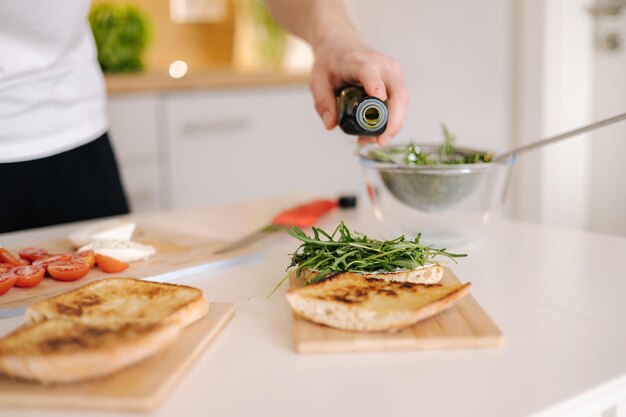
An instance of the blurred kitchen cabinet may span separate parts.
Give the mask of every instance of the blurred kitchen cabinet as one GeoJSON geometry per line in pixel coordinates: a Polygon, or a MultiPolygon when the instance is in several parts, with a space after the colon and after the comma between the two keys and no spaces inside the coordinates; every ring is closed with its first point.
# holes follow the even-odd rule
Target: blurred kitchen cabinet
{"type": "Polygon", "coordinates": [[[120,166],[122,177],[133,211],[149,211],[166,208],[241,200],[304,191],[331,196],[343,193],[358,193],[362,188],[361,170],[354,154],[356,138],[347,136],[338,131],[327,132],[315,111],[309,89],[304,85],[216,89],[147,94],[115,94],[109,99],[110,133],[120,166]]]}
{"type": "Polygon", "coordinates": [[[115,95],[109,99],[108,108],[110,123],[110,136],[117,156],[122,178],[131,207],[132,211],[152,211],[163,207],[162,201],[161,172],[159,165],[160,152],[159,139],[159,119],[158,115],[160,100],[158,96],[151,94],[134,94],[130,95],[115,95]]]}
{"type": "Polygon", "coordinates": [[[362,189],[361,171],[354,153],[356,138],[325,130],[314,109],[312,98],[307,87],[302,86],[279,86],[173,93],[166,98],[167,129],[165,154],[168,168],[169,200],[173,207],[219,202],[233,201],[263,196],[276,195],[299,191],[307,191],[325,195],[333,195],[344,192],[354,193],[362,189]]]}

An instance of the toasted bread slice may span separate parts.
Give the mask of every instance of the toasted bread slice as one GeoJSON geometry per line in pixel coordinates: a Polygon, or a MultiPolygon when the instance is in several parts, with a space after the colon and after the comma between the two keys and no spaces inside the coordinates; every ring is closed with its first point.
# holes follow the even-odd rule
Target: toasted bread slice
{"type": "Polygon", "coordinates": [[[28,324],[0,340],[0,372],[10,376],[47,383],[64,383],[80,381],[107,375],[150,356],[174,340],[182,328],[207,314],[209,306],[201,290],[192,287],[123,278],[109,278],[94,282],[80,288],[29,307],[26,314],[28,324]]]}
{"type": "Polygon", "coordinates": [[[418,321],[434,315],[451,306],[469,291],[471,283],[446,285],[442,284],[415,284],[407,282],[396,282],[364,277],[354,273],[342,273],[319,283],[291,290],[287,294],[287,300],[293,310],[299,315],[314,322],[336,328],[355,331],[379,331],[396,330],[413,324],[418,321]]]}
{"type": "Polygon", "coordinates": [[[160,323],[164,324],[172,323],[181,328],[204,316],[208,311],[209,306],[201,290],[192,287],[127,278],[108,278],[93,282],[80,288],[31,306],[26,311],[27,323],[32,324],[53,319],[68,319],[91,325],[104,325],[110,327],[120,323],[160,323]]]}
{"type": "MultiPolygon", "coordinates": [[[[371,278],[382,279],[387,281],[402,282],[407,282],[419,284],[434,284],[439,282],[443,276],[443,268],[440,264],[434,263],[410,270],[401,270],[393,272],[363,273],[358,274],[366,278],[371,278]]],[[[305,282],[309,282],[316,274],[314,271],[306,270],[301,275],[305,282]]]]}
{"type": "Polygon", "coordinates": [[[52,319],[30,326],[23,326],[4,338],[0,340],[0,372],[12,377],[38,381],[46,384],[75,382],[103,376],[113,373],[124,367],[142,360],[166,346],[175,339],[179,331],[176,326],[159,324],[128,324],[117,327],[93,326],[70,320],[52,319]]]}

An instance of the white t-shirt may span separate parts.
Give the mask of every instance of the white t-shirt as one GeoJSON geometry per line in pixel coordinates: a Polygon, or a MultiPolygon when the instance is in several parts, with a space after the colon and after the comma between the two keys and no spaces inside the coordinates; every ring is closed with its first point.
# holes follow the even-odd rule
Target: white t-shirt
{"type": "Polygon", "coordinates": [[[0,0],[0,163],[32,160],[60,153],[78,147],[98,137],[107,130],[106,96],[102,74],[98,65],[95,45],[87,19],[90,2],[85,0],[0,0]]]}

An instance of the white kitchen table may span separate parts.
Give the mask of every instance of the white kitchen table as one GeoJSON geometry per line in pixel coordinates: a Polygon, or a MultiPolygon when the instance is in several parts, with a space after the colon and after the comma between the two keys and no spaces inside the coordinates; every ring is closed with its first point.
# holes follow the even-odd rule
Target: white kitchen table
{"type": "MultiPolygon", "coordinates": [[[[472,294],[504,333],[505,342],[500,348],[305,355],[296,354],[292,344],[292,318],[281,288],[270,300],[265,296],[284,275],[290,254],[298,243],[283,232],[257,244],[259,256],[219,267],[196,268],[176,276],[175,282],[201,287],[210,301],[236,303],[236,317],[209,347],[152,416],[372,416],[479,416],[592,416],[615,417],[626,413],[620,406],[626,399],[626,239],[525,223],[499,221],[481,239],[461,249],[470,255],[451,267],[462,281],[472,281],[472,294]]],[[[262,226],[279,210],[302,200],[302,195],[148,214],[182,231],[231,240],[262,226]]],[[[321,220],[320,227],[331,229],[343,218],[350,227],[379,237],[379,228],[366,201],[360,201],[358,209],[337,211],[321,220]]],[[[0,245],[19,247],[65,235],[78,226],[74,224],[0,235],[0,245]]],[[[25,409],[0,409],[0,416],[85,416],[84,411],[25,409]]],[[[21,317],[0,320],[0,337],[24,322],[21,317]]],[[[89,416],[125,414],[89,412],[89,416]]]]}

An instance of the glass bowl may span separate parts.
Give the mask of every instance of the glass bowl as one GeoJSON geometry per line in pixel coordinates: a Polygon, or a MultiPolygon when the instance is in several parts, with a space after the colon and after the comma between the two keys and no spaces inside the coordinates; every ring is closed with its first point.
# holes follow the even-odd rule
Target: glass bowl
{"type": "MultiPolygon", "coordinates": [[[[514,158],[509,158],[502,161],[465,164],[410,165],[396,162],[381,162],[373,157],[372,150],[376,149],[375,145],[360,147],[358,152],[364,172],[367,191],[377,218],[393,236],[402,234],[412,238],[418,233],[422,233],[422,241],[427,244],[449,247],[459,246],[478,237],[487,225],[499,212],[504,202],[514,158]]],[[[420,150],[429,154],[438,154],[439,145],[418,145],[420,150]]],[[[456,148],[455,153],[470,155],[479,151],[466,148],[456,148]]],[[[386,147],[384,151],[402,150],[406,145],[386,147]]]]}

